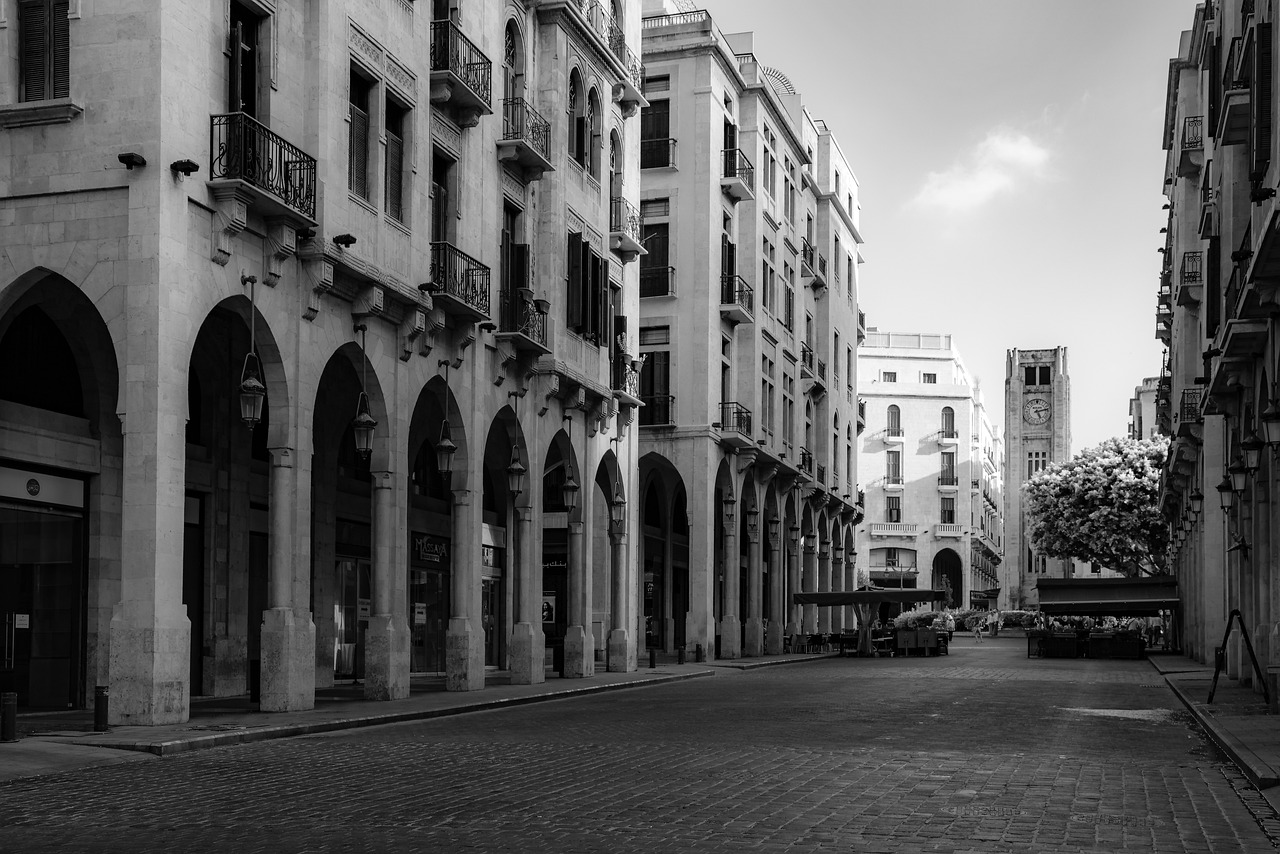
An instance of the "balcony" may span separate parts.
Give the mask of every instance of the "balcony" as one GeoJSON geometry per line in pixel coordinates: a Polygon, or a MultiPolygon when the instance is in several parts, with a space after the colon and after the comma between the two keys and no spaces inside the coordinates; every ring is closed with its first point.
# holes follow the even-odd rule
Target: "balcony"
{"type": "Polygon", "coordinates": [[[752,436],[752,412],[744,406],[736,402],[722,402],[719,407],[720,419],[711,426],[721,432],[721,443],[733,447],[749,447],[755,445],[752,436]]]}
{"type": "Polygon", "coordinates": [[[490,320],[490,268],[464,253],[448,242],[431,242],[430,281],[425,289],[432,295],[435,306],[447,313],[470,322],[490,320]]]}
{"type": "Polygon", "coordinates": [[[1185,118],[1183,128],[1177,172],[1178,177],[1193,177],[1199,174],[1204,164],[1204,153],[1203,134],[1204,116],[1191,116],[1185,118]]]}
{"type": "Polygon", "coordinates": [[[430,74],[430,102],[438,108],[451,110],[461,127],[474,127],[481,116],[491,114],[491,62],[461,31],[452,20],[438,20],[431,23],[430,74]]]}
{"type": "Polygon", "coordinates": [[[894,492],[902,491],[905,485],[904,478],[900,471],[890,471],[885,478],[884,487],[885,491],[894,492]]]}
{"type": "Polygon", "coordinates": [[[642,62],[626,44],[625,31],[613,21],[608,24],[608,43],[610,51],[622,65],[624,72],[620,79],[621,94],[617,99],[624,105],[630,104],[643,108],[648,106],[648,101],[643,97],[644,69],[642,62]]]}
{"type": "Polygon", "coordinates": [[[866,402],[864,399],[858,398],[857,421],[857,433],[860,434],[865,430],[866,422],[866,402]]]}
{"type": "Polygon", "coordinates": [[[617,355],[613,361],[613,377],[612,390],[615,398],[625,405],[637,406],[643,403],[639,393],[639,372],[633,365],[633,360],[617,355]]]}
{"type": "MultiPolygon", "coordinates": [[[[1189,251],[1183,253],[1180,271],[1180,283],[1177,298],[1177,304],[1181,306],[1194,306],[1199,304],[1201,299],[1201,288],[1203,283],[1202,272],[1202,251],[1189,251]]],[[[1162,290],[1167,286],[1162,284],[1162,290]]]]}
{"type": "Polygon", "coordinates": [[[821,290],[827,286],[827,261],[824,255],[818,253],[815,247],[806,239],[802,239],[800,272],[803,284],[812,287],[816,290],[821,290]]]}
{"type": "Polygon", "coordinates": [[[938,489],[942,492],[957,492],[959,488],[959,478],[953,473],[944,473],[938,479],[938,489]]]}
{"type": "Polygon", "coordinates": [[[962,538],[964,533],[964,526],[960,524],[940,523],[935,526],[935,536],[939,538],[962,538]]]}
{"type": "Polygon", "coordinates": [[[267,216],[283,216],[299,228],[316,226],[315,214],[317,179],[317,161],[246,113],[238,112],[211,116],[210,179],[208,183],[215,196],[228,192],[245,196],[249,205],[267,216]]]}
{"type": "Polygon", "coordinates": [[[1198,429],[1203,423],[1202,404],[1203,388],[1189,388],[1183,390],[1181,395],[1177,431],[1179,437],[1194,435],[1198,435],[1198,429]]]}
{"type": "Polygon", "coordinates": [[[640,143],[640,165],[642,169],[659,168],[676,168],[675,160],[676,142],[675,138],[660,138],[658,139],[642,139],[640,143]]]}
{"type": "Polygon", "coordinates": [[[938,444],[944,446],[957,446],[959,442],[959,432],[953,429],[943,429],[939,431],[938,440],[938,444]]]}
{"type": "Polygon", "coordinates": [[[554,171],[549,156],[550,123],[522,98],[508,98],[503,101],[503,136],[497,143],[499,160],[513,165],[521,171],[526,182],[540,179],[544,172],[554,171]]]}
{"type": "Polygon", "coordinates": [[[612,197],[610,205],[610,248],[621,256],[624,263],[634,260],[637,256],[647,254],[641,241],[642,218],[638,210],[624,197],[612,197]]]}
{"type": "MultiPolygon", "coordinates": [[[[904,537],[915,538],[919,532],[919,525],[915,523],[870,523],[869,528],[869,534],[873,537],[904,537]]],[[[914,571],[914,567],[908,567],[907,570],[914,571]]],[[[898,567],[890,567],[895,569],[898,567]]]]}
{"type": "Polygon", "coordinates": [[[753,290],[740,275],[722,274],[721,279],[721,300],[720,311],[722,318],[726,319],[735,324],[745,322],[753,322],[753,290]]]}
{"type": "Polygon", "coordinates": [[[800,375],[802,379],[814,379],[815,354],[811,346],[807,343],[801,343],[800,375]]]}
{"type": "Polygon", "coordinates": [[[1242,145],[1248,142],[1250,134],[1250,89],[1248,83],[1235,72],[1242,52],[1243,39],[1238,36],[1232,38],[1224,68],[1223,91],[1219,107],[1218,126],[1215,137],[1219,145],[1242,145]]]}
{"type": "Polygon", "coordinates": [[[860,345],[865,341],[866,335],[866,316],[864,311],[859,310],[858,314],[857,340],[860,345]]]}
{"type": "Polygon", "coordinates": [[[887,444],[902,444],[904,441],[904,430],[900,426],[895,425],[885,428],[883,441],[887,444]]]}
{"type": "Polygon", "coordinates": [[[818,485],[826,487],[826,466],[823,464],[817,464],[816,467],[815,479],[818,485]]]}
{"type": "Polygon", "coordinates": [[[640,271],[640,297],[671,297],[676,295],[675,288],[674,267],[647,267],[642,265],[640,271]]]}
{"type": "Polygon", "coordinates": [[[642,405],[640,412],[639,424],[643,427],[667,427],[675,425],[674,412],[674,395],[649,395],[640,397],[642,405]]]}
{"type": "Polygon", "coordinates": [[[534,357],[551,354],[547,336],[547,316],[533,297],[533,289],[526,287],[518,287],[502,293],[499,330],[495,337],[501,341],[507,341],[518,351],[530,354],[534,357]]]}
{"type": "Polygon", "coordinates": [[[722,169],[720,183],[723,192],[736,201],[754,200],[754,168],[743,152],[737,149],[725,149],[723,153],[722,169]]]}

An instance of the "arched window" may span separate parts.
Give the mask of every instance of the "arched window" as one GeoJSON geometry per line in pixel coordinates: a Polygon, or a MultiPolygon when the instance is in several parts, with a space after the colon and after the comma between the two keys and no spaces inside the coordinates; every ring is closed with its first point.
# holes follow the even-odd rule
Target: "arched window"
{"type": "Polygon", "coordinates": [[[853,429],[851,425],[846,425],[845,448],[845,471],[848,482],[847,489],[850,494],[856,492],[856,485],[854,481],[853,452],[853,429]]]}
{"type": "Polygon", "coordinates": [[[610,136],[609,159],[609,176],[610,196],[617,197],[623,195],[623,182],[624,176],[622,169],[624,162],[624,153],[621,139],[617,130],[612,130],[610,136]]]}
{"type": "Polygon", "coordinates": [[[570,73],[568,97],[569,130],[568,153],[571,160],[583,166],[587,145],[588,131],[585,112],[585,95],[580,74],[576,68],[570,73]]]}
{"type": "Polygon", "coordinates": [[[886,427],[888,435],[893,436],[901,436],[903,433],[901,426],[901,414],[898,405],[890,405],[887,409],[886,427]]]}
{"type": "Polygon", "coordinates": [[[941,414],[941,430],[944,437],[954,437],[955,433],[955,415],[954,410],[950,407],[943,407],[941,414]]]}
{"type": "Polygon", "coordinates": [[[508,22],[505,32],[504,45],[503,73],[504,77],[504,99],[522,98],[524,89],[524,70],[523,43],[516,22],[513,20],[508,22]]]}
{"type": "Polygon", "coordinates": [[[591,176],[598,180],[600,176],[602,139],[602,112],[599,94],[596,89],[592,87],[587,98],[587,111],[586,118],[587,132],[586,143],[587,147],[581,162],[591,176]]]}
{"type": "Polygon", "coordinates": [[[806,449],[812,450],[813,446],[812,440],[813,420],[813,408],[811,402],[806,402],[805,413],[805,422],[804,445],[806,449]]]}
{"type": "Polygon", "coordinates": [[[840,425],[839,413],[833,414],[833,426],[832,441],[830,449],[830,453],[832,469],[832,485],[833,489],[839,487],[840,477],[840,425]]]}

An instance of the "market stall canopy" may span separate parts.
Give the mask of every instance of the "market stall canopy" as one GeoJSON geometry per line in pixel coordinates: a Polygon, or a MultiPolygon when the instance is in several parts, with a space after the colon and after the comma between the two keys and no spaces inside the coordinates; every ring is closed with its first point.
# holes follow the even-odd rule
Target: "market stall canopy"
{"type": "Polygon", "coordinates": [[[1179,604],[1177,581],[1173,576],[1153,576],[1140,578],[1074,579],[1040,579],[1037,583],[1040,611],[1045,614],[1087,616],[1131,616],[1158,615],[1161,611],[1176,608],[1179,604]]]}
{"type": "Polygon", "coordinates": [[[793,604],[805,605],[837,606],[858,605],[866,605],[884,602],[908,603],[945,600],[949,595],[946,590],[885,588],[872,588],[864,587],[854,591],[797,593],[793,594],[793,604]]]}

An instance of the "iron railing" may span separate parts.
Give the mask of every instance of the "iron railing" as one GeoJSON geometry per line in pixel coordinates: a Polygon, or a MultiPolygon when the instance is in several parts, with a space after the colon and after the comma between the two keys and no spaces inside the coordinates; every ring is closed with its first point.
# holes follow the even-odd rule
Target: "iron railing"
{"type": "Polygon", "coordinates": [[[622,197],[612,197],[610,205],[610,231],[614,233],[620,233],[632,239],[635,243],[640,244],[643,220],[638,210],[626,199],[622,197]]]}
{"type": "Polygon", "coordinates": [[[290,207],[309,218],[315,215],[318,161],[244,112],[211,116],[210,172],[212,180],[237,179],[277,196],[290,207]]]}
{"type": "Polygon", "coordinates": [[[736,178],[740,180],[750,189],[754,190],[754,167],[742,151],[738,149],[725,149],[723,153],[723,165],[722,178],[736,178]]]}
{"type": "Polygon", "coordinates": [[[486,104],[491,103],[492,79],[492,63],[483,52],[463,34],[457,24],[450,20],[438,20],[431,23],[432,38],[430,52],[431,71],[447,71],[455,75],[478,97],[486,104]]]}
{"type": "Polygon", "coordinates": [[[625,31],[615,23],[610,23],[608,39],[610,50],[623,65],[628,79],[637,91],[642,91],[644,83],[644,67],[640,60],[626,44],[625,31]]]}
{"type": "Polygon", "coordinates": [[[811,375],[814,371],[815,354],[811,346],[806,343],[801,343],[801,363],[802,369],[807,369],[811,375]]]}
{"type": "Polygon", "coordinates": [[[445,293],[488,317],[490,310],[490,268],[458,249],[448,242],[439,241],[431,243],[430,279],[432,291],[445,293]]]}
{"type": "Polygon", "coordinates": [[[1180,271],[1180,280],[1183,285],[1200,284],[1202,273],[1202,251],[1188,251],[1183,253],[1180,271]]]}
{"type": "Polygon", "coordinates": [[[806,473],[812,475],[814,470],[814,461],[812,453],[809,449],[801,447],[799,465],[801,471],[806,473]]]}
{"type": "Polygon", "coordinates": [[[1182,391],[1180,403],[1180,423],[1202,423],[1203,419],[1201,412],[1201,401],[1203,389],[1199,388],[1189,388],[1182,391]]]}
{"type": "Polygon", "coordinates": [[[503,140],[517,140],[525,142],[545,158],[549,158],[550,123],[523,98],[508,98],[503,100],[503,140]]]}
{"type": "Polygon", "coordinates": [[[858,310],[858,326],[859,330],[865,331],[866,323],[866,315],[864,311],[858,310]]]}
{"type": "Polygon", "coordinates": [[[640,297],[658,297],[671,296],[675,295],[674,280],[674,267],[669,266],[661,267],[642,267],[640,271],[640,297]]]}
{"type": "Polygon", "coordinates": [[[826,467],[823,463],[816,466],[816,471],[815,480],[820,484],[825,484],[826,480],[826,467]]]}
{"type": "Polygon", "coordinates": [[[501,297],[500,332],[520,334],[534,342],[545,347],[547,339],[546,326],[546,315],[538,311],[536,303],[532,298],[521,293],[521,289],[506,290],[501,297]]]}
{"type": "Polygon", "coordinates": [[[958,486],[959,480],[956,475],[944,473],[938,478],[939,486],[958,486]]]}
{"type": "Polygon", "coordinates": [[[613,390],[624,393],[635,398],[639,398],[639,373],[632,368],[630,359],[615,357],[613,364],[613,390]]]}
{"type": "Polygon", "coordinates": [[[821,359],[817,359],[817,375],[819,380],[825,383],[826,382],[827,366],[826,362],[821,359]]]}
{"type": "Polygon", "coordinates": [[[888,437],[900,438],[904,436],[904,429],[900,426],[887,426],[884,434],[888,437]]]}
{"type": "Polygon", "coordinates": [[[801,257],[802,263],[809,267],[811,272],[816,271],[816,248],[810,243],[808,239],[802,238],[801,253],[801,257]]]}
{"type": "Polygon", "coordinates": [[[736,402],[721,402],[720,407],[720,430],[724,432],[736,432],[748,437],[752,434],[752,412],[741,404],[736,402]]]}
{"type": "Polygon", "coordinates": [[[676,140],[672,138],[659,138],[655,139],[642,139],[640,143],[640,168],[659,168],[675,166],[675,159],[676,140]]]}
{"type": "Polygon", "coordinates": [[[859,398],[858,403],[858,420],[863,423],[865,423],[866,417],[866,400],[859,398]]]}
{"type": "Polygon", "coordinates": [[[662,426],[674,424],[674,395],[647,395],[640,398],[644,405],[641,409],[639,422],[641,426],[662,426]]]}
{"type": "Polygon", "coordinates": [[[1203,132],[1204,116],[1189,116],[1184,119],[1184,123],[1182,139],[1182,149],[1199,149],[1203,147],[1203,132]]]}
{"type": "Polygon", "coordinates": [[[749,314],[754,314],[753,290],[740,275],[722,274],[721,278],[722,294],[721,305],[729,305],[736,304],[740,306],[749,314]]]}

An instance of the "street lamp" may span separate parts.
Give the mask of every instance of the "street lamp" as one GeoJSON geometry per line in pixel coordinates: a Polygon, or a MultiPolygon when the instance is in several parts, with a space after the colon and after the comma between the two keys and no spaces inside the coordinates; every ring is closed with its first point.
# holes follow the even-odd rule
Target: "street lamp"
{"type": "Polygon", "coordinates": [[[1262,422],[1266,444],[1275,451],[1280,450],[1280,406],[1277,406],[1276,396],[1273,392],[1270,401],[1259,417],[1262,422]]]}
{"type": "Polygon", "coordinates": [[[446,417],[442,422],[440,437],[436,444],[436,459],[438,471],[447,479],[452,475],[452,461],[457,450],[457,445],[451,440],[449,423],[446,417]]]}
{"type": "Polygon", "coordinates": [[[251,307],[250,316],[251,345],[245,358],[239,390],[239,397],[241,418],[252,430],[261,419],[266,391],[265,387],[261,380],[261,368],[256,351],[256,277],[241,275],[242,285],[248,284],[250,288],[251,307]]]}
{"type": "Polygon", "coordinates": [[[575,477],[573,466],[571,461],[566,461],[565,466],[565,474],[564,481],[562,485],[562,502],[568,511],[572,512],[577,506],[580,486],[575,477]]]}
{"type": "Polygon", "coordinates": [[[1222,481],[1216,487],[1220,500],[1221,508],[1225,513],[1229,513],[1232,509],[1234,502],[1234,490],[1231,479],[1228,475],[1224,474],[1222,481]]]}
{"type": "Polygon", "coordinates": [[[1233,489],[1239,493],[1244,493],[1246,486],[1246,481],[1248,473],[1248,469],[1241,454],[1238,453],[1227,469],[1233,489]]]}
{"type": "Polygon", "coordinates": [[[616,528],[620,529],[625,522],[626,506],[626,501],[622,489],[621,479],[615,485],[615,491],[612,502],[610,506],[610,514],[611,520],[616,528]]]}
{"type": "Polygon", "coordinates": [[[1249,434],[1241,443],[1241,449],[1244,453],[1244,463],[1248,474],[1254,474],[1259,468],[1261,450],[1265,447],[1265,443],[1255,430],[1251,430],[1249,434]]]}
{"type": "Polygon", "coordinates": [[[374,431],[378,423],[372,416],[370,412],[369,401],[366,391],[366,376],[367,364],[366,343],[367,327],[363,324],[359,324],[354,328],[361,333],[361,348],[362,354],[361,377],[361,390],[358,398],[356,414],[352,426],[357,453],[362,459],[367,460],[370,456],[372,449],[374,431]]]}
{"type": "Polygon", "coordinates": [[[735,499],[731,496],[726,495],[722,500],[722,508],[724,516],[724,520],[726,528],[731,527],[734,521],[734,511],[735,499]]]}
{"type": "Polygon", "coordinates": [[[511,460],[506,470],[508,481],[508,490],[513,499],[523,493],[525,475],[527,470],[521,461],[519,445],[513,445],[511,460]]]}
{"type": "Polygon", "coordinates": [[[1202,511],[1203,507],[1204,495],[1197,487],[1189,494],[1189,502],[1191,511],[1194,516],[1198,517],[1202,511]]]}
{"type": "Polygon", "coordinates": [[[747,528],[749,535],[754,536],[758,530],[758,522],[759,510],[755,506],[746,511],[747,523],[747,528]]]}
{"type": "Polygon", "coordinates": [[[781,523],[781,519],[775,515],[769,518],[767,522],[769,538],[771,543],[776,543],[778,538],[781,523]]]}

